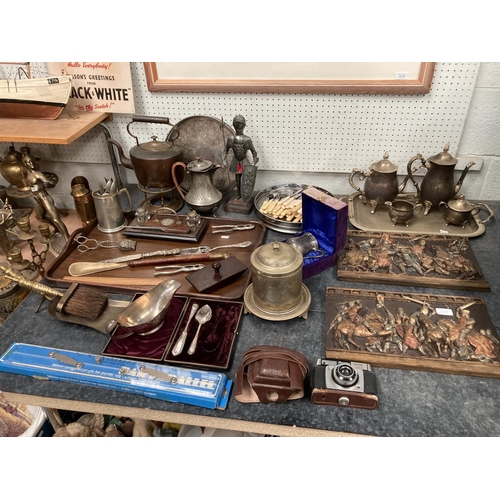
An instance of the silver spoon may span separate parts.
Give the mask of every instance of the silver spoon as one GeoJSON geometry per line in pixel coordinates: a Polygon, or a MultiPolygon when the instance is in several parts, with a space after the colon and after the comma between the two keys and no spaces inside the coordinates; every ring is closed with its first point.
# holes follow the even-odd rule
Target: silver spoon
{"type": "Polygon", "coordinates": [[[197,311],[195,318],[197,322],[198,320],[199,325],[197,331],[193,340],[188,350],[188,354],[191,355],[195,352],[197,344],[198,338],[199,333],[202,325],[206,323],[211,319],[212,315],[212,310],[210,306],[206,304],[197,311]]]}
{"type": "Polygon", "coordinates": [[[113,181],[113,179],[109,179],[109,180],[105,178],[105,190],[104,194],[112,194],[111,192],[111,188],[113,181]]]}
{"type": "Polygon", "coordinates": [[[179,355],[182,351],[184,347],[185,341],[188,333],[188,329],[191,321],[193,317],[199,308],[199,304],[193,304],[189,316],[187,323],[179,338],[174,346],[172,350],[172,355],[175,356],[179,355]]]}

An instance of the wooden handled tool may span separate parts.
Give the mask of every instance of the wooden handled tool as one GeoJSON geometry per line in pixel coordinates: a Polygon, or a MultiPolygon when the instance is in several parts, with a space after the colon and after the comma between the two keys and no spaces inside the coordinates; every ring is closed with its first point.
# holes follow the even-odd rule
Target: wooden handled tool
{"type": "Polygon", "coordinates": [[[225,259],[229,257],[229,253],[203,253],[199,254],[181,255],[147,258],[129,262],[130,267],[156,266],[161,265],[185,263],[204,262],[225,259]]]}

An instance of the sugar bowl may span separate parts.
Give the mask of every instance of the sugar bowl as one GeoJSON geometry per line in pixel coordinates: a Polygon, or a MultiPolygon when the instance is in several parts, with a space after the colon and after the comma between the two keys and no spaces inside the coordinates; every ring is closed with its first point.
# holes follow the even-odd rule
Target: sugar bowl
{"type": "Polygon", "coordinates": [[[476,215],[483,209],[487,211],[489,215],[486,219],[479,221],[483,224],[491,219],[494,215],[493,211],[486,203],[472,203],[465,199],[463,194],[458,198],[452,199],[447,202],[443,201],[439,203],[439,208],[441,211],[445,220],[446,226],[450,225],[465,227],[469,220],[476,215]]]}

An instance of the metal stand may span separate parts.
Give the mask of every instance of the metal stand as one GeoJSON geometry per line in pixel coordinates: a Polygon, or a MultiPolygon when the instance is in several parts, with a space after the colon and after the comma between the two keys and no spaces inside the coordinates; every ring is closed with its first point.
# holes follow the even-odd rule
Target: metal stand
{"type": "Polygon", "coordinates": [[[184,201],[180,196],[176,188],[148,188],[139,184],[138,185],[138,189],[144,193],[145,198],[141,205],[146,207],[150,213],[163,208],[167,208],[176,212],[183,207],[184,201]]]}

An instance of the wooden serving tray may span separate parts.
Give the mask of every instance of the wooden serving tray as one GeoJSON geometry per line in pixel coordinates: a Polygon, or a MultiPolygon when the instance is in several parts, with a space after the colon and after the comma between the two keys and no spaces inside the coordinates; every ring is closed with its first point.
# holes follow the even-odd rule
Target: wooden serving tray
{"type": "Polygon", "coordinates": [[[470,245],[468,238],[422,234],[412,235],[394,233],[357,231],[349,230],[347,247],[337,255],[337,279],[346,281],[383,284],[477,291],[490,291],[490,287],[484,276],[470,245]],[[413,260],[416,266],[411,266],[413,260]]]}
{"type": "MultiPolygon", "coordinates": [[[[109,292],[123,293],[147,291],[165,279],[174,279],[182,284],[177,294],[198,297],[208,297],[229,300],[238,300],[242,298],[251,278],[251,267],[250,258],[253,251],[262,244],[265,236],[266,228],[260,221],[243,221],[256,225],[254,229],[227,233],[212,234],[212,225],[241,224],[242,219],[218,218],[207,218],[208,226],[202,238],[197,243],[165,241],[141,238],[136,239],[136,250],[124,251],[114,248],[91,250],[83,253],[78,251],[76,239],[80,234],[100,241],[109,240],[117,242],[128,238],[123,235],[123,231],[116,233],[102,233],[97,227],[97,223],[78,229],[71,235],[67,245],[61,254],[46,270],[45,278],[48,283],[54,286],[65,288],[76,282],[98,286],[109,292]],[[68,271],[69,266],[76,262],[96,262],[137,253],[149,252],[162,249],[185,248],[203,245],[211,247],[239,243],[251,240],[252,245],[245,248],[231,248],[216,250],[216,252],[226,252],[238,258],[249,269],[233,281],[209,294],[200,294],[185,278],[188,273],[179,273],[154,277],[154,267],[121,268],[80,277],[72,277],[68,271]]],[[[207,262],[206,267],[211,266],[213,262],[207,262]]],[[[134,218],[131,214],[129,221],[134,218]]]]}
{"type": "Polygon", "coordinates": [[[361,362],[383,367],[500,378],[500,343],[497,333],[488,313],[485,302],[480,298],[379,291],[326,287],[325,345],[327,358],[361,362]]]}

